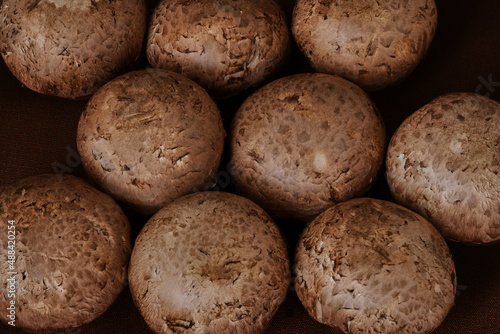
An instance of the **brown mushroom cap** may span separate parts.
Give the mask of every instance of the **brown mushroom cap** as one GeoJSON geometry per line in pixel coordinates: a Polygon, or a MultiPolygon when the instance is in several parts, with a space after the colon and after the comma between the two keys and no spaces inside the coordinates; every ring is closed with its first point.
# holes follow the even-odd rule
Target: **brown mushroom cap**
{"type": "Polygon", "coordinates": [[[290,38],[284,13],[274,0],[210,0],[196,1],[188,0],[164,0],[159,4],[154,12],[148,35],[147,54],[151,66],[164,68],[184,74],[206,88],[211,95],[221,98],[233,95],[251,86],[257,85],[274,73],[284,64],[290,45],[290,38]]]}
{"type": "Polygon", "coordinates": [[[456,275],[454,263],[446,242],[433,225],[422,217],[396,204],[375,199],[361,198],[338,204],[324,212],[307,226],[300,238],[296,252],[295,285],[297,294],[310,315],[320,322],[341,329],[346,333],[414,334],[419,333],[429,333],[440,325],[453,305],[456,288],[456,275]]]}
{"type": "Polygon", "coordinates": [[[78,150],[87,173],[107,192],[117,199],[128,204],[142,214],[151,215],[175,198],[213,185],[215,174],[221,161],[225,134],[220,113],[216,105],[202,88],[191,80],[179,74],[159,69],[148,69],[128,73],[113,80],[100,89],[91,99],[81,117],[78,127],[77,140],[78,150]]]}
{"type": "Polygon", "coordinates": [[[454,93],[440,96],[415,112],[402,123],[391,140],[387,156],[387,178],[392,194],[397,201],[419,213],[431,221],[446,238],[464,243],[487,243],[500,240],[500,104],[486,97],[470,93],[454,93]]]}
{"type": "Polygon", "coordinates": [[[437,13],[434,0],[415,0],[375,1],[371,0],[339,1],[298,0],[294,9],[292,25],[292,32],[299,47],[316,71],[339,75],[354,82],[365,89],[375,90],[396,84],[409,75],[425,55],[431,43],[437,27],[437,13]]]}
{"type": "Polygon", "coordinates": [[[36,92],[68,98],[78,98],[91,95],[101,86],[133,65],[140,54],[146,28],[146,0],[107,1],[101,0],[75,0],[71,1],[59,0],[4,0],[0,14],[0,52],[12,73],[25,85],[36,92]]]}
{"type": "Polygon", "coordinates": [[[379,114],[370,99],[360,88],[344,79],[325,74],[298,74],[277,80],[263,87],[248,98],[241,106],[235,116],[231,131],[231,152],[233,181],[239,191],[262,207],[274,217],[309,220],[333,204],[364,194],[373,182],[384,158],[385,129],[379,114]]]}
{"type": "Polygon", "coordinates": [[[157,333],[258,333],[263,331],[285,297],[290,279],[290,271],[285,242],[273,221],[261,208],[247,199],[229,193],[205,192],[188,195],[176,200],[162,209],[148,221],[138,236],[133,250],[129,272],[130,289],[135,303],[149,326],[157,333]]]}
{"type": "MultiPolygon", "coordinates": [[[[131,250],[129,222],[118,205],[108,196],[91,187],[84,181],[72,176],[41,175],[22,179],[0,189],[0,227],[7,232],[7,222],[14,219],[16,257],[15,270],[0,270],[1,291],[0,296],[0,307],[5,311],[10,304],[11,299],[8,295],[6,287],[10,271],[15,271],[16,289],[15,297],[16,317],[16,327],[32,331],[60,330],[85,324],[100,316],[115,300],[126,284],[128,262],[131,250]]],[[[0,257],[7,260],[7,238],[0,238],[0,257]]],[[[5,322],[11,321],[6,317],[7,312],[0,312],[0,319],[5,322]]]]}

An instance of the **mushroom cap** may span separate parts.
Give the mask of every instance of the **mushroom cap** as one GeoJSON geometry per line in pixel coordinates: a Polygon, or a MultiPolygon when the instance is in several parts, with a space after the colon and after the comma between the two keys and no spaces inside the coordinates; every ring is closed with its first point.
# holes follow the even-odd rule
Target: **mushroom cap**
{"type": "Polygon", "coordinates": [[[263,331],[285,297],[290,282],[290,271],[286,245],[277,227],[269,216],[259,207],[248,199],[232,194],[220,192],[202,192],[179,198],[162,209],[149,220],[139,234],[132,253],[129,275],[129,279],[133,300],[151,329],[158,333],[258,333],[263,331]]]}
{"type": "Polygon", "coordinates": [[[223,98],[236,94],[251,86],[256,86],[280,69],[284,63],[290,47],[290,37],[284,13],[274,0],[204,0],[200,1],[184,0],[164,0],[157,7],[153,15],[148,34],[147,56],[151,66],[169,69],[185,75],[200,84],[214,97],[223,98]]]}
{"type": "Polygon", "coordinates": [[[437,98],[415,112],[402,123],[390,141],[387,156],[387,178],[390,189],[396,201],[412,209],[427,218],[448,239],[460,242],[479,244],[500,241],[500,104],[486,97],[471,93],[450,93],[437,98]]]}
{"type": "MultiPolygon", "coordinates": [[[[126,285],[127,269],[131,248],[129,222],[120,208],[109,196],[95,189],[82,180],[69,175],[40,175],[21,179],[0,189],[0,224],[3,230],[7,232],[7,222],[14,219],[16,261],[13,270],[4,266],[0,272],[2,291],[0,295],[0,305],[3,310],[7,309],[12,299],[8,296],[6,286],[11,271],[18,272],[15,276],[16,286],[15,300],[16,310],[16,327],[33,332],[59,330],[80,326],[93,320],[106,311],[126,285]]],[[[7,238],[0,238],[0,257],[7,259],[7,238]]],[[[5,322],[11,321],[6,317],[7,312],[0,312],[0,319],[5,322]]]]}
{"type": "Polygon", "coordinates": [[[429,333],[440,325],[453,305],[456,288],[456,275],[454,263],[446,242],[432,224],[417,214],[396,204],[376,199],[360,198],[338,204],[325,211],[307,226],[300,238],[296,252],[295,283],[296,292],[309,314],[318,321],[333,327],[338,327],[346,333],[414,334],[419,333],[429,333]]]}
{"type": "Polygon", "coordinates": [[[398,83],[410,74],[427,52],[437,28],[437,12],[434,0],[415,0],[375,1],[371,0],[341,1],[298,0],[293,13],[292,32],[299,47],[316,71],[340,75],[368,90],[378,90],[398,83]]]}
{"type": "Polygon", "coordinates": [[[326,74],[307,74],[303,73],[278,79],[255,92],[242,104],[234,117],[231,132],[231,171],[237,190],[261,206],[274,217],[310,220],[333,204],[364,194],[373,182],[384,159],[385,145],[385,128],[379,114],[371,100],[360,88],[344,79],[326,74]]]}
{"type": "Polygon", "coordinates": [[[105,85],[92,97],[82,115],[78,126],[77,139],[78,149],[85,169],[89,176],[107,192],[116,199],[129,205],[139,213],[150,215],[177,197],[213,186],[215,174],[221,161],[225,135],[219,110],[204,89],[189,79],[179,74],[159,69],[147,69],[124,74],[105,85]]]}
{"type": "Polygon", "coordinates": [[[40,93],[67,98],[81,98],[93,94],[97,89],[116,76],[133,66],[140,54],[146,29],[146,0],[105,1],[101,0],[4,0],[0,14],[0,51],[8,67],[19,80],[30,89],[40,93]]]}

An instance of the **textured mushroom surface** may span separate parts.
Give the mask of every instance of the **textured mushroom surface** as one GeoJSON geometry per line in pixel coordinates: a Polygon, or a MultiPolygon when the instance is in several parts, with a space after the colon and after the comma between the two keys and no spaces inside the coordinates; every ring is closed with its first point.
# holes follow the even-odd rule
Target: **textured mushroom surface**
{"type": "MultiPolygon", "coordinates": [[[[100,316],[114,301],[126,285],[127,268],[131,251],[129,222],[120,208],[111,197],[95,189],[82,180],[68,175],[40,175],[22,179],[0,189],[0,225],[5,232],[9,220],[14,220],[16,260],[13,271],[4,260],[0,272],[0,307],[5,311],[10,304],[11,300],[15,300],[16,327],[34,332],[60,330],[85,324],[100,316]],[[13,299],[9,296],[7,286],[9,277],[15,277],[16,291],[13,299]],[[17,272],[13,276],[10,272],[17,272]]],[[[0,238],[0,257],[7,260],[7,238],[0,238]]],[[[0,319],[5,322],[10,321],[6,312],[0,312],[0,319]]]]}
{"type": "Polygon", "coordinates": [[[379,114],[368,96],[357,86],[341,78],[325,74],[298,74],[277,80],[263,87],[248,98],[240,107],[234,118],[231,130],[231,169],[236,189],[261,206],[274,217],[309,220],[333,204],[362,195],[373,182],[384,158],[385,129],[379,114]]]}
{"type": "Polygon", "coordinates": [[[320,322],[340,329],[349,334],[368,333],[392,334],[399,333],[411,334],[429,333],[439,326],[453,305],[456,288],[456,275],[454,263],[446,242],[432,224],[417,214],[396,204],[380,200],[361,198],[338,204],[324,212],[307,226],[300,238],[296,253],[295,284],[297,294],[310,315],[320,322]]]}
{"type": "Polygon", "coordinates": [[[220,1],[210,0],[197,1],[187,0],[164,0],[158,6],[153,15],[148,34],[147,51],[148,59],[152,66],[169,69],[186,75],[207,89],[212,96],[221,98],[233,95],[251,86],[257,85],[274,73],[284,64],[290,45],[290,36],[284,14],[278,4],[273,0],[224,0],[220,1]]]}
{"type": "Polygon", "coordinates": [[[391,1],[359,0],[355,1],[331,0],[327,1],[315,0],[298,0],[294,9],[292,25],[292,32],[300,49],[317,71],[339,75],[369,90],[375,90],[396,84],[409,75],[425,55],[431,43],[437,27],[437,13],[434,0],[399,0],[391,1]]]}
{"type": "Polygon", "coordinates": [[[148,221],[138,236],[133,250],[129,272],[130,288],[135,303],[149,326],[157,333],[259,333],[263,331],[285,297],[290,279],[289,261],[285,243],[276,225],[262,209],[247,199],[233,194],[218,192],[203,192],[185,196],[176,200],[162,209],[148,221]]]}
{"type": "Polygon", "coordinates": [[[400,203],[416,211],[431,221],[446,238],[460,242],[481,244],[500,240],[500,104],[486,97],[470,93],[453,93],[438,97],[407,118],[398,129],[391,140],[387,156],[387,179],[394,198],[400,203]]]}
{"type": "Polygon", "coordinates": [[[125,0],[115,1],[93,0],[4,0],[0,12],[0,52],[12,73],[25,85],[36,92],[68,98],[81,98],[92,94],[101,86],[134,65],[141,52],[142,44],[146,30],[146,0],[125,0]]]}
{"type": "Polygon", "coordinates": [[[129,205],[140,213],[149,215],[154,213],[167,203],[185,194],[210,188],[213,184],[222,156],[225,135],[219,110],[204,89],[189,79],[179,74],[159,69],[148,69],[128,73],[117,78],[107,84],[92,97],[80,119],[77,136],[78,150],[87,173],[107,192],[117,199],[129,205]]]}

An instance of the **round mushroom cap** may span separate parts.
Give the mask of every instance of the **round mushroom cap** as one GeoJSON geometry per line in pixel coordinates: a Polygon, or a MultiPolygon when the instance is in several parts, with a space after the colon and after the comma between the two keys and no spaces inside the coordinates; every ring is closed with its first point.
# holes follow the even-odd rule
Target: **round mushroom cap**
{"type": "Polygon", "coordinates": [[[81,98],[91,95],[100,87],[110,80],[133,66],[140,55],[147,24],[147,9],[145,0],[106,1],[102,0],[4,0],[0,14],[0,51],[8,67],[17,78],[30,89],[40,93],[67,98],[81,98]]]}
{"type": "Polygon", "coordinates": [[[164,0],[157,7],[153,15],[148,34],[147,56],[151,66],[164,68],[184,74],[204,87],[214,97],[223,98],[236,94],[251,86],[256,86],[278,71],[285,62],[290,46],[290,37],[284,13],[274,0],[204,0],[200,1],[184,0],[164,0]]]}
{"type": "Polygon", "coordinates": [[[500,240],[500,104],[486,97],[471,93],[453,93],[438,97],[414,113],[402,123],[390,141],[387,156],[387,178],[390,189],[396,201],[416,211],[431,221],[447,239],[466,243],[483,244],[500,240]]]}
{"type": "Polygon", "coordinates": [[[371,0],[341,1],[298,0],[294,8],[292,24],[292,32],[300,49],[316,71],[340,75],[368,90],[378,90],[398,83],[410,74],[427,52],[435,33],[437,25],[437,12],[434,0],[411,0],[375,1],[371,0]]]}
{"type": "Polygon", "coordinates": [[[177,199],[162,209],[148,221],[138,236],[132,254],[129,272],[130,289],[135,303],[150,328],[157,333],[262,333],[286,296],[290,280],[290,269],[286,246],[279,230],[270,217],[259,207],[248,199],[232,194],[220,192],[201,192],[177,199]]]}
{"type": "MultiPolygon", "coordinates": [[[[106,311],[127,284],[127,268],[131,250],[129,222],[120,208],[112,198],[88,185],[84,180],[68,175],[43,175],[26,177],[0,189],[0,225],[3,231],[15,231],[15,238],[0,238],[0,257],[5,260],[11,245],[15,248],[15,264],[4,265],[0,271],[0,280],[2,288],[0,295],[0,306],[4,311],[15,301],[16,327],[32,332],[43,332],[59,330],[80,326],[93,320],[106,311]],[[14,298],[8,294],[9,279],[13,277],[15,282],[14,298]]],[[[0,312],[0,319],[5,322],[10,321],[6,312],[0,312]]]]}
{"type": "Polygon", "coordinates": [[[341,78],[325,74],[307,74],[303,73],[279,79],[265,86],[254,93],[241,105],[234,118],[231,131],[231,171],[237,190],[261,206],[275,218],[292,218],[309,220],[336,203],[364,194],[372,184],[384,159],[385,145],[385,128],[378,112],[369,97],[357,86],[341,78]]]}
{"type": "Polygon", "coordinates": [[[453,305],[456,288],[456,275],[454,263],[446,242],[432,224],[417,214],[396,204],[376,199],[361,198],[338,204],[324,212],[308,225],[301,236],[296,250],[295,285],[297,294],[309,314],[318,321],[333,327],[338,327],[346,333],[413,334],[431,332],[440,325],[453,305]]]}
{"type": "Polygon", "coordinates": [[[189,193],[210,188],[213,184],[222,157],[225,134],[219,110],[204,89],[189,79],[179,74],[159,69],[148,69],[128,73],[117,78],[102,87],[91,99],[82,115],[78,126],[77,139],[78,149],[85,169],[90,177],[114,198],[128,205],[140,214],[151,215],[176,198],[189,193]]]}

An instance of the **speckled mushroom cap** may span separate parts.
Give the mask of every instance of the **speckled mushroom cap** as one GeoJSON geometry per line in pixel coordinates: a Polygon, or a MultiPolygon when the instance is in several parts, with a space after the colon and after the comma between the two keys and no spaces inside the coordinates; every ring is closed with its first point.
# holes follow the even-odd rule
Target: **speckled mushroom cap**
{"type": "Polygon", "coordinates": [[[277,80],[263,87],[248,98],[239,109],[234,118],[231,131],[231,169],[234,183],[240,192],[254,201],[276,218],[293,218],[309,220],[333,204],[364,194],[373,182],[384,158],[385,128],[375,106],[364,92],[357,86],[341,78],[325,74],[298,74],[277,80]]]}
{"type": "Polygon", "coordinates": [[[220,192],[202,192],[181,197],[165,207],[150,219],[139,234],[133,250],[129,272],[130,288],[134,301],[150,328],[157,333],[259,333],[263,331],[285,297],[290,279],[290,271],[285,242],[273,221],[262,209],[248,199],[232,194],[220,192]]]}
{"type": "MultiPolygon", "coordinates": [[[[0,237],[0,255],[3,260],[0,272],[0,307],[5,311],[12,301],[7,289],[7,278],[11,277],[10,272],[15,271],[16,290],[15,295],[16,327],[32,332],[60,330],[80,326],[93,320],[106,311],[120,293],[126,284],[128,262],[131,250],[129,222],[118,205],[107,195],[95,189],[82,180],[68,175],[40,175],[21,179],[0,189],[0,225],[3,231],[8,231],[8,220],[14,220],[16,261],[12,269],[6,261],[8,249],[7,244],[8,238],[0,237]]],[[[0,313],[0,319],[5,322],[9,321],[6,311],[0,313]]]]}
{"type": "Polygon", "coordinates": [[[157,7],[153,15],[148,34],[147,56],[151,66],[169,69],[186,75],[207,89],[212,96],[220,98],[231,96],[251,86],[257,85],[275,73],[284,63],[290,47],[290,36],[284,14],[278,4],[273,0],[205,0],[201,1],[183,0],[164,0],[157,7]]]}
{"type": "Polygon", "coordinates": [[[470,93],[452,93],[437,98],[414,113],[403,122],[392,138],[388,149],[387,160],[387,179],[394,198],[400,203],[416,211],[431,221],[446,238],[460,242],[481,244],[500,240],[500,104],[486,97],[470,93]]]}
{"type": "Polygon", "coordinates": [[[0,52],[12,73],[27,87],[37,92],[67,98],[79,98],[89,96],[108,81],[133,66],[140,54],[146,29],[146,0],[125,0],[115,1],[93,0],[4,0],[0,13],[0,52]]]}
{"type": "Polygon", "coordinates": [[[417,214],[396,204],[380,200],[360,198],[336,205],[323,213],[308,225],[301,236],[296,250],[295,286],[297,294],[310,315],[320,322],[341,329],[346,333],[412,334],[429,333],[439,326],[453,305],[456,288],[456,275],[454,263],[446,242],[432,224],[417,214]]]}
{"type": "Polygon", "coordinates": [[[316,71],[340,75],[354,82],[363,88],[369,90],[381,89],[396,84],[409,75],[425,55],[431,43],[437,27],[437,13],[434,0],[396,0],[392,1],[359,0],[353,1],[337,0],[333,1],[307,0],[298,0],[294,9],[292,25],[292,32],[299,47],[316,71]]]}
{"type": "Polygon", "coordinates": [[[78,127],[77,140],[78,148],[85,170],[103,189],[117,199],[129,205],[139,213],[151,215],[176,198],[189,193],[210,188],[214,182],[214,176],[221,161],[225,134],[219,110],[204,89],[189,79],[179,74],[159,69],[146,69],[125,74],[108,83],[93,96],[82,115],[78,127]]]}

